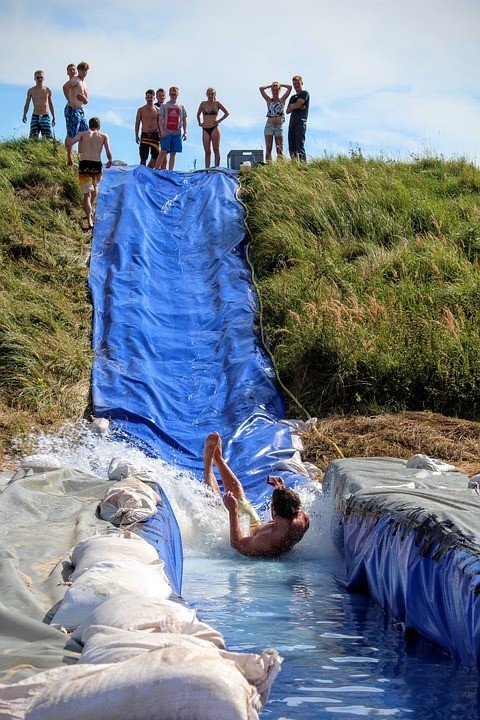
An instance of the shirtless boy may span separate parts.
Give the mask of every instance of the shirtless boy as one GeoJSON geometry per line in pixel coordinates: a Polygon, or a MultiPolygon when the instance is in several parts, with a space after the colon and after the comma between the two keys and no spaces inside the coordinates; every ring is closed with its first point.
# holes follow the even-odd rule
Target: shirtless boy
{"type": "Polygon", "coordinates": [[[89,122],[89,129],[78,134],[72,138],[67,138],[66,142],[67,150],[71,150],[77,142],[80,157],[79,168],[79,176],[80,188],[83,195],[83,207],[88,223],[88,229],[93,229],[93,206],[98,193],[98,184],[102,177],[102,164],[101,160],[102,150],[106,153],[108,161],[105,166],[107,168],[111,167],[112,159],[108,136],[100,132],[100,118],[92,117],[89,122]]]}
{"type": "Polygon", "coordinates": [[[64,110],[64,114],[67,123],[67,108],[70,101],[69,82],[72,78],[76,76],[77,72],[77,69],[74,63],[68,64],[66,69],[68,80],[64,84],[62,88],[65,98],[66,98],[67,104],[64,110]]]}
{"type": "Polygon", "coordinates": [[[52,126],[55,126],[55,113],[52,98],[52,94],[50,89],[44,85],[45,74],[43,70],[37,70],[34,74],[36,85],[28,90],[22,118],[23,122],[27,123],[27,113],[31,100],[33,103],[33,111],[30,128],[29,138],[38,139],[41,132],[42,138],[52,138],[52,126]],[[49,109],[52,116],[50,120],[49,109]]]}
{"type": "MultiPolygon", "coordinates": [[[[64,85],[64,93],[68,96],[69,100],[65,109],[65,115],[67,131],[67,138],[72,138],[76,136],[80,133],[88,130],[88,126],[85,120],[84,107],[88,102],[88,91],[85,79],[89,69],[89,64],[82,60],[77,66],[77,75],[72,76],[70,80],[64,85]]],[[[67,166],[73,165],[71,143],[70,146],[66,142],[67,148],[67,166]]]]}
{"type": "MultiPolygon", "coordinates": [[[[166,99],[166,91],[162,88],[158,88],[156,94],[156,101],[154,104],[157,110],[165,103],[166,99]]],[[[159,169],[165,170],[167,166],[167,158],[166,155],[159,169]]]]}
{"type": "Polygon", "coordinates": [[[204,481],[215,493],[220,495],[220,489],[214,473],[214,465],[218,469],[225,492],[223,502],[229,514],[230,532],[230,545],[244,555],[254,557],[273,558],[285,553],[301,540],[308,528],[310,520],[308,514],[301,510],[301,502],[297,493],[285,486],[281,478],[270,477],[266,482],[274,487],[271,503],[272,520],[263,524],[245,495],[243,487],[238,479],[229,468],[222,455],[222,442],[218,433],[214,432],[208,435],[204,447],[204,481]],[[239,523],[239,511],[247,514],[250,518],[249,534],[244,536],[239,523]]]}
{"type": "Polygon", "coordinates": [[[145,94],[146,104],[137,110],[135,125],[135,141],[139,144],[140,164],[146,166],[149,154],[151,155],[148,167],[153,168],[158,157],[159,151],[158,111],[154,104],[155,97],[155,93],[153,89],[148,89],[145,94]],[[141,125],[141,137],[139,135],[141,125]]]}

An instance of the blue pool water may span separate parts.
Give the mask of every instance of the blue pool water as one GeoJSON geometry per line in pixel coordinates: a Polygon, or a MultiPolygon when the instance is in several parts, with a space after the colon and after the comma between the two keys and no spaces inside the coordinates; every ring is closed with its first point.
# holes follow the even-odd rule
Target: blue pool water
{"type": "Polygon", "coordinates": [[[202,618],[223,632],[229,649],[257,652],[274,646],[284,658],[282,669],[273,686],[269,701],[261,714],[262,718],[295,720],[386,717],[434,720],[476,720],[479,716],[479,681],[476,676],[458,667],[444,654],[418,638],[405,638],[401,627],[374,605],[367,595],[348,595],[334,577],[342,572],[342,563],[323,561],[320,566],[315,561],[289,562],[266,562],[243,559],[213,559],[185,558],[184,596],[197,607],[202,618]]]}
{"type": "Polygon", "coordinates": [[[449,657],[419,637],[405,637],[401,626],[386,615],[366,595],[349,595],[337,579],[344,575],[343,560],[334,549],[330,536],[331,507],[328,499],[316,488],[301,488],[302,501],[312,518],[311,527],[300,544],[279,561],[263,561],[244,558],[229,547],[227,514],[223,509],[208,502],[198,481],[161,461],[154,461],[126,444],[92,436],[81,423],[61,436],[39,436],[35,449],[43,455],[52,455],[64,465],[105,478],[111,457],[121,456],[153,465],[179,522],[185,550],[183,596],[198,609],[202,618],[224,634],[228,649],[259,652],[269,647],[275,647],[284,658],[281,672],[275,680],[269,700],[261,715],[264,720],[308,720],[374,718],[408,718],[412,720],[478,720],[480,716],[480,681],[477,676],[455,665],[449,657]]]}

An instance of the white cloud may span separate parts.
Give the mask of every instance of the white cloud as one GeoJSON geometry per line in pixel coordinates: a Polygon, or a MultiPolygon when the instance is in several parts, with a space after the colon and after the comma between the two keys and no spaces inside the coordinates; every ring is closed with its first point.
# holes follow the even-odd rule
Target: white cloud
{"type": "Polygon", "coordinates": [[[231,112],[224,130],[241,139],[246,132],[262,138],[265,109],[257,87],[274,79],[287,83],[293,74],[302,74],[312,99],[309,134],[317,133],[310,141],[321,147],[326,137],[332,137],[347,145],[356,138],[370,138],[374,146],[378,141],[407,143],[430,136],[451,154],[476,149],[476,135],[480,124],[479,47],[477,36],[480,14],[478,0],[363,0],[296,0],[212,0],[207,4],[189,0],[165,9],[146,0],[109,0],[93,5],[68,5],[58,0],[40,6],[30,0],[3,0],[0,9],[0,83],[27,87],[37,66],[44,68],[58,104],[67,62],[87,60],[91,67],[88,77],[92,111],[116,126],[131,127],[147,87],[178,85],[181,91],[180,101],[185,103],[193,129],[197,107],[209,85],[216,86],[219,98],[231,112]]]}

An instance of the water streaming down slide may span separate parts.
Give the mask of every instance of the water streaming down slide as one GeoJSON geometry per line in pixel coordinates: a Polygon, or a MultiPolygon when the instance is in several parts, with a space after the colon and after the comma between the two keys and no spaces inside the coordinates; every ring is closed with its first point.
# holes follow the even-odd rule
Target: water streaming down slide
{"type": "MultiPolygon", "coordinates": [[[[246,232],[243,207],[237,198],[238,182],[234,174],[215,170],[192,173],[157,173],[140,166],[133,168],[113,168],[105,174],[98,203],[91,258],[90,285],[94,308],[92,391],[95,415],[109,418],[117,434],[126,433],[142,449],[202,478],[203,443],[207,434],[217,429],[224,441],[224,456],[243,484],[250,499],[260,506],[270,494],[266,481],[267,474],[280,474],[279,466],[295,454],[289,427],[284,422],[284,407],[270,359],[261,342],[251,270],[246,259],[246,232]]],[[[181,577],[181,550],[179,533],[169,512],[147,524],[145,534],[164,547],[161,553],[179,585],[181,577]],[[169,539],[157,532],[159,523],[170,523],[169,539]]],[[[288,472],[280,472],[288,485],[306,479],[288,472]]]]}

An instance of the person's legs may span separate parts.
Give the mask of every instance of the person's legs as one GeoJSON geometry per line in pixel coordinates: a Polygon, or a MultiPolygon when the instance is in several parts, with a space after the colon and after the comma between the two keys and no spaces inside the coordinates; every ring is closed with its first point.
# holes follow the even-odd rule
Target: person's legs
{"type": "Polygon", "coordinates": [[[306,131],[306,125],[305,121],[301,121],[296,125],[295,132],[295,142],[297,155],[299,160],[306,163],[305,141],[306,131]]]}
{"type": "Polygon", "coordinates": [[[83,207],[86,217],[89,229],[93,226],[92,213],[92,201],[91,197],[93,193],[93,191],[84,194],[83,201],[83,207]]]}
{"type": "Polygon", "coordinates": [[[219,437],[217,433],[210,433],[206,439],[204,446],[203,458],[204,464],[204,483],[211,488],[214,493],[221,495],[220,490],[213,468],[214,463],[213,458],[214,452],[217,446],[219,437]]]}
{"type": "Polygon", "coordinates": [[[282,158],[283,156],[283,134],[279,134],[275,136],[275,142],[277,158],[282,158]]]}
{"type": "Polygon", "coordinates": [[[159,154],[159,150],[155,147],[152,145],[150,148],[151,157],[149,162],[148,165],[149,168],[155,168],[156,166],[156,162],[159,154]]]}
{"type": "Polygon", "coordinates": [[[211,137],[209,133],[203,128],[202,134],[202,138],[203,146],[205,154],[205,167],[207,170],[210,166],[211,158],[211,137]]]}
{"type": "Polygon", "coordinates": [[[288,130],[288,145],[290,157],[293,159],[297,158],[296,146],[295,137],[295,129],[293,124],[290,119],[288,130]]]}
{"type": "Polygon", "coordinates": [[[265,135],[266,151],[266,162],[270,162],[272,159],[273,135],[265,135]]]}
{"type": "Polygon", "coordinates": [[[170,152],[168,166],[169,170],[173,171],[174,169],[175,164],[176,152],[170,152]]]}
{"type": "Polygon", "coordinates": [[[220,163],[220,146],[221,134],[218,125],[213,131],[211,135],[211,139],[214,153],[215,162],[215,166],[219,167],[220,163]]]}
{"type": "Polygon", "coordinates": [[[161,150],[158,156],[155,164],[155,168],[158,169],[166,169],[166,164],[167,152],[163,150],[161,150]]]}
{"type": "Polygon", "coordinates": [[[36,139],[36,141],[39,137],[40,127],[40,119],[38,115],[34,114],[32,114],[30,127],[29,138],[32,139],[36,139]]]}

